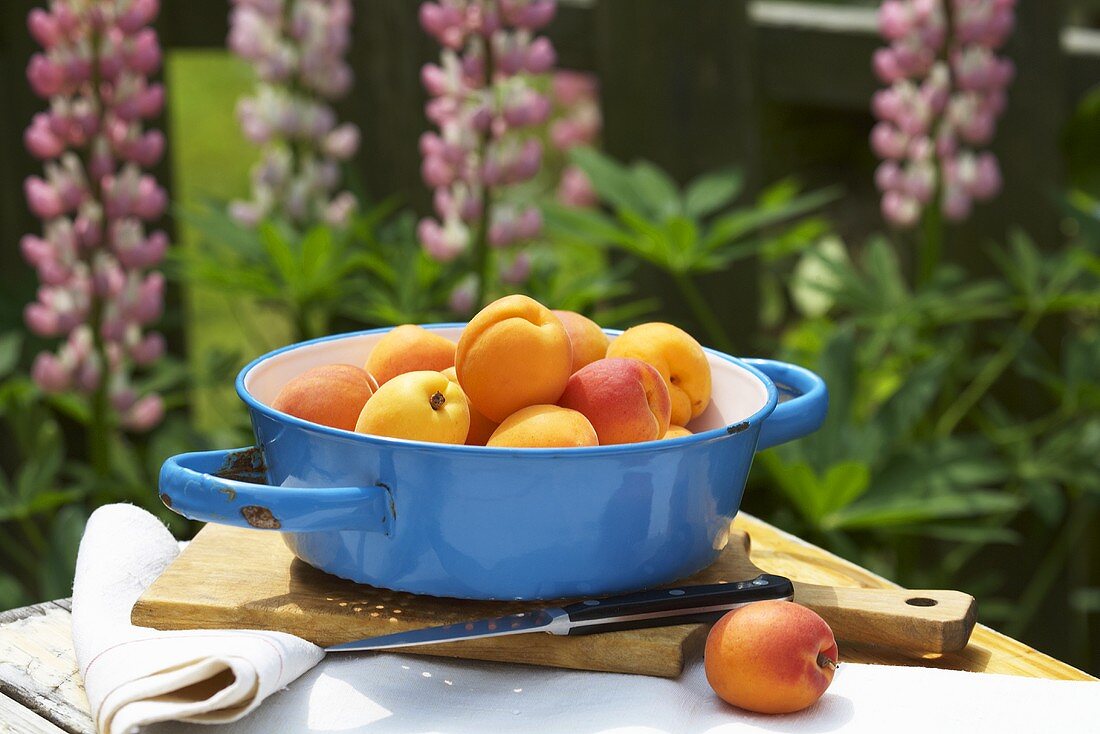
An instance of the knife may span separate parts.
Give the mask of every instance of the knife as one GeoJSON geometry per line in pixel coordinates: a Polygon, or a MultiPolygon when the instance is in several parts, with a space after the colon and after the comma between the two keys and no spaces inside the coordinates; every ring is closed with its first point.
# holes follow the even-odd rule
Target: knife
{"type": "Polygon", "coordinates": [[[792,583],[784,577],[762,573],[755,578],[743,581],[705,585],[691,585],[581,601],[564,606],[532,610],[504,616],[413,630],[362,639],[327,647],[325,652],[370,651],[536,632],[564,635],[579,635],[640,628],[714,622],[727,612],[750,603],[767,600],[790,600],[794,592],[792,583]]]}

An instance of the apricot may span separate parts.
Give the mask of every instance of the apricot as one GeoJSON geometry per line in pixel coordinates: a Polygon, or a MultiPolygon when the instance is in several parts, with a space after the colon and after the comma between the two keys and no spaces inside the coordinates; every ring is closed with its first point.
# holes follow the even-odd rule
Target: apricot
{"type": "Polygon", "coordinates": [[[628,357],[640,359],[656,368],[668,387],[672,403],[671,422],[676,425],[685,425],[704,411],[710,402],[711,394],[711,370],[705,354],[700,344],[684,330],[670,324],[658,322],[651,322],[630,328],[611,342],[607,352],[607,357],[628,357]]]}
{"type": "Polygon", "coordinates": [[[282,387],[272,404],[274,409],[317,424],[350,431],[354,430],[360,412],[378,386],[370,374],[358,367],[346,364],[331,364],[312,368],[290,380],[282,387]]]}
{"type": "Polygon", "coordinates": [[[355,425],[355,432],[380,436],[449,444],[462,444],[467,436],[470,424],[469,408],[461,388],[438,371],[415,371],[397,375],[382,385],[363,408],[355,425]]]}
{"type": "Polygon", "coordinates": [[[572,352],[568,334],[561,322],[551,311],[529,297],[512,294],[493,302],[480,311],[465,328],[458,343],[455,365],[459,382],[473,406],[489,420],[500,422],[520,409],[532,405],[557,403],[571,374],[572,352]]]}
{"type": "Polygon", "coordinates": [[[655,440],[664,436],[669,426],[671,405],[668,389],[656,369],[642,360],[627,358],[604,358],[591,363],[571,376],[558,404],[581,413],[592,423],[601,445],[630,443],[655,440]]]}
{"type": "Polygon", "coordinates": [[[552,405],[536,405],[524,408],[505,419],[491,436],[486,445],[497,447],[529,447],[533,448],[599,446],[598,437],[592,425],[585,416],[576,411],[552,405]]]}
{"type": "Polygon", "coordinates": [[[396,327],[382,336],[372,349],[365,364],[365,369],[375,377],[381,386],[397,375],[414,371],[441,371],[455,364],[456,343],[417,325],[407,324],[396,327]]]}
{"type": "MultiPolygon", "coordinates": [[[[465,441],[465,445],[484,446],[499,424],[486,418],[471,405],[469,405],[470,417],[470,427],[465,441]]],[[[451,367],[441,372],[455,384],[459,384],[455,368],[451,367]]]]}
{"type": "Polygon", "coordinates": [[[573,311],[555,310],[553,312],[560,320],[568,333],[572,349],[573,358],[571,368],[571,374],[597,360],[605,357],[610,340],[597,323],[582,315],[573,311]]]}
{"type": "Polygon", "coordinates": [[[676,425],[670,425],[663,438],[667,439],[676,438],[694,435],[693,432],[682,426],[676,425]]]}
{"type": "Polygon", "coordinates": [[[792,602],[782,601],[763,601],[749,604],[729,612],[712,627],[705,645],[705,671],[708,682],[720,698],[735,706],[760,713],[788,713],[802,710],[817,701],[831,683],[838,662],[838,648],[829,625],[812,610],[792,602]]]}

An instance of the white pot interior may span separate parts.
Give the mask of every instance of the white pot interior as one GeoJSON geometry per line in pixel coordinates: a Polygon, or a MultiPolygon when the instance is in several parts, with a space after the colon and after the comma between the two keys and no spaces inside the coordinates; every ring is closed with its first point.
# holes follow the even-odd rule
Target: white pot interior
{"type": "MultiPolygon", "coordinates": [[[[371,350],[383,333],[351,335],[306,345],[280,353],[256,365],[245,376],[244,383],[246,391],[261,403],[270,406],[283,385],[296,376],[315,367],[330,364],[349,364],[362,367],[371,350]]],[[[712,401],[706,411],[686,426],[695,433],[732,425],[746,420],[767,404],[767,391],[764,383],[749,371],[734,363],[708,353],[712,374],[712,401]]],[[[462,331],[462,327],[440,327],[433,330],[448,338],[457,341],[462,331]]]]}

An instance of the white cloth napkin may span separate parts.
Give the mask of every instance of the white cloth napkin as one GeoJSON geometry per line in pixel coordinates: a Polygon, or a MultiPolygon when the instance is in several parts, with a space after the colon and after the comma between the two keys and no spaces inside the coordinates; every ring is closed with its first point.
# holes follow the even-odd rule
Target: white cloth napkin
{"type": "Polygon", "coordinates": [[[117,504],[99,508],[90,517],[79,549],[72,602],[73,642],[94,721],[100,731],[121,734],[153,722],[175,720],[214,723],[232,722],[248,714],[272,693],[283,688],[323,659],[321,648],[287,633],[228,630],[164,632],[131,625],[130,613],[139,596],[179,553],[178,545],[166,528],[152,515],[131,505],[117,504]]]}
{"type": "MultiPolygon", "coordinates": [[[[259,702],[317,664],[321,652],[311,644],[279,633],[221,632],[162,633],[129,626],[129,611],[140,592],[176,554],[176,546],[158,521],[134,507],[110,506],[94,513],[81,547],[73,605],[74,634],[81,671],[103,650],[86,675],[89,698],[100,725],[113,734],[146,722],[180,720],[207,723],[237,721],[225,730],[238,734],[282,732],[459,733],[468,732],[572,732],[577,734],[777,732],[921,732],[952,733],[1046,731],[1071,734],[1100,731],[1100,685],[929,669],[842,663],[828,692],[813,708],[788,716],[756,715],[730,707],[716,698],[707,684],[701,660],[693,661],[678,680],[391,654],[334,654],[246,718],[259,702]],[[232,668],[240,684],[224,685],[225,669],[232,668]],[[145,640],[119,648],[111,646],[130,639],[145,640]],[[276,655],[260,639],[270,640],[280,652],[276,655]],[[276,658],[285,665],[282,674],[276,673],[276,658]],[[198,679],[205,683],[178,690],[198,679]],[[132,650],[116,658],[115,649],[132,650]]],[[[194,725],[174,722],[149,727],[156,734],[196,734],[194,725]]]]}

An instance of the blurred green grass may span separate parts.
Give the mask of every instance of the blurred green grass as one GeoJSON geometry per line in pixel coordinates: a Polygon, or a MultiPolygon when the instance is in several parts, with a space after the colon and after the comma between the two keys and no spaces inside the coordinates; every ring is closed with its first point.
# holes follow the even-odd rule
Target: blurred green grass
{"type": "MultiPolygon", "coordinates": [[[[248,195],[250,169],[257,157],[259,150],[242,136],[235,114],[237,99],[252,88],[253,75],[249,65],[225,52],[204,50],[183,50],[170,52],[165,65],[166,86],[169,91],[169,128],[172,142],[174,207],[184,212],[214,201],[219,205],[248,195]]],[[[212,352],[238,352],[243,362],[289,341],[290,328],[278,314],[234,294],[188,285],[184,294],[188,362],[192,374],[202,374],[212,352]]],[[[231,384],[197,388],[191,402],[199,428],[217,428],[234,422],[230,414],[242,409],[231,384]]],[[[200,246],[199,232],[177,217],[178,244],[183,247],[200,246]]]]}

